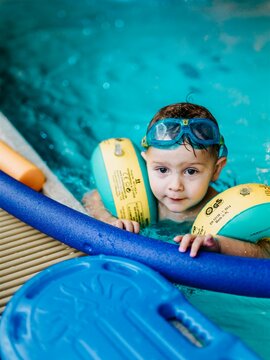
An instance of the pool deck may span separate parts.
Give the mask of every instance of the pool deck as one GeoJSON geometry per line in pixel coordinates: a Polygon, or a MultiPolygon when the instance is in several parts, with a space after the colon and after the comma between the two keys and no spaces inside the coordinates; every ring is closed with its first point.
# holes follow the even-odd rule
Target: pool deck
{"type": "MultiPolygon", "coordinates": [[[[0,270],[0,314],[4,310],[5,306],[16,290],[26,281],[39,272],[49,266],[64,260],[85,255],[85,254],[66,245],[42,233],[12,216],[2,209],[0,209],[0,251],[1,255],[0,270]]],[[[3,114],[0,113],[0,139],[4,141],[22,155],[39,167],[44,173],[46,177],[46,182],[43,187],[43,194],[80,212],[85,212],[83,207],[57,178],[30,145],[26,141],[3,114]]]]}
{"type": "Polygon", "coordinates": [[[84,212],[84,208],[74,197],[58,179],[52,172],[41,158],[29,144],[13,126],[5,116],[0,112],[0,139],[4,141],[18,152],[36,165],[42,170],[46,177],[46,182],[43,187],[43,193],[53,199],[59,202],[75,209],[79,211],[84,212]]]}

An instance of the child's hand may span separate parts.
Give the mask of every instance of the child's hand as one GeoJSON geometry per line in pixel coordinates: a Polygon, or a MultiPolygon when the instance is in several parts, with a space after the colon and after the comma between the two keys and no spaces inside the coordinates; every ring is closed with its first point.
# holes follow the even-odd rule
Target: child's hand
{"type": "Polygon", "coordinates": [[[111,224],[114,226],[127,231],[135,233],[139,233],[140,229],[140,225],[138,222],[130,220],[124,219],[118,219],[114,221],[111,224]]]}
{"type": "Polygon", "coordinates": [[[207,248],[207,250],[215,252],[220,252],[220,246],[217,239],[214,238],[211,234],[203,235],[204,236],[200,235],[184,234],[186,235],[180,235],[176,236],[173,240],[178,243],[180,243],[179,250],[180,252],[184,252],[190,247],[191,247],[190,254],[191,257],[195,257],[202,246],[207,248]]]}

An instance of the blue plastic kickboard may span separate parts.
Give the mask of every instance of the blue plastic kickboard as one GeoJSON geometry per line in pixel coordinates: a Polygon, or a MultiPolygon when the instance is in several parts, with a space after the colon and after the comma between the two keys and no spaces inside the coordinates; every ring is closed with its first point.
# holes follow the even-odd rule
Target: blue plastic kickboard
{"type": "Polygon", "coordinates": [[[216,327],[189,304],[175,287],[153,270],[136,262],[117,257],[94,256],[69,260],[48,268],[27,282],[13,297],[5,310],[1,324],[0,340],[2,360],[30,360],[113,359],[220,359],[225,353],[227,360],[232,359],[239,360],[258,359],[255,355],[242,344],[240,340],[216,327]],[[203,347],[196,346],[173,325],[171,321],[184,324],[203,347]]]}

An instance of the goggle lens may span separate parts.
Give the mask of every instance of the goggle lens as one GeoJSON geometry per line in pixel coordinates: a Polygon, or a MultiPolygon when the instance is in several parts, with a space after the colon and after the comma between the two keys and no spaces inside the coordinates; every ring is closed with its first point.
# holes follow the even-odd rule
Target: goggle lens
{"type": "Polygon", "coordinates": [[[180,124],[172,123],[158,123],[154,130],[155,130],[153,135],[152,135],[154,140],[161,141],[168,141],[175,140],[178,136],[181,130],[181,126],[180,124]]]}
{"type": "Polygon", "coordinates": [[[208,141],[217,141],[219,137],[218,130],[216,126],[208,123],[197,121],[199,122],[194,122],[191,124],[190,125],[190,130],[197,140],[208,141]]]}

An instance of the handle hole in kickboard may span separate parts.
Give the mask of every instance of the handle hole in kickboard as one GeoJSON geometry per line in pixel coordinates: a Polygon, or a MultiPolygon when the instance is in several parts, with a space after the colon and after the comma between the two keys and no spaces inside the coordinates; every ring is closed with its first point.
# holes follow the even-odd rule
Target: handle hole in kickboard
{"type": "Polygon", "coordinates": [[[167,319],[168,323],[178,331],[180,332],[182,336],[183,336],[190,342],[195,346],[199,348],[203,348],[208,345],[208,342],[200,336],[199,335],[194,333],[185,325],[178,319],[174,317],[175,318],[171,318],[167,319]]]}
{"type": "MultiPolygon", "coordinates": [[[[196,318],[192,318],[192,314],[189,314],[185,311],[177,310],[170,304],[163,304],[159,309],[159,314],[177,331],[193,345],[199,348],[203,348],[209,345],[212,339],[212,338],[208,331],[201,324],[196,321],[196,318]]],[[[196,314],[193,315],[196,316],[196,314]]]]}

